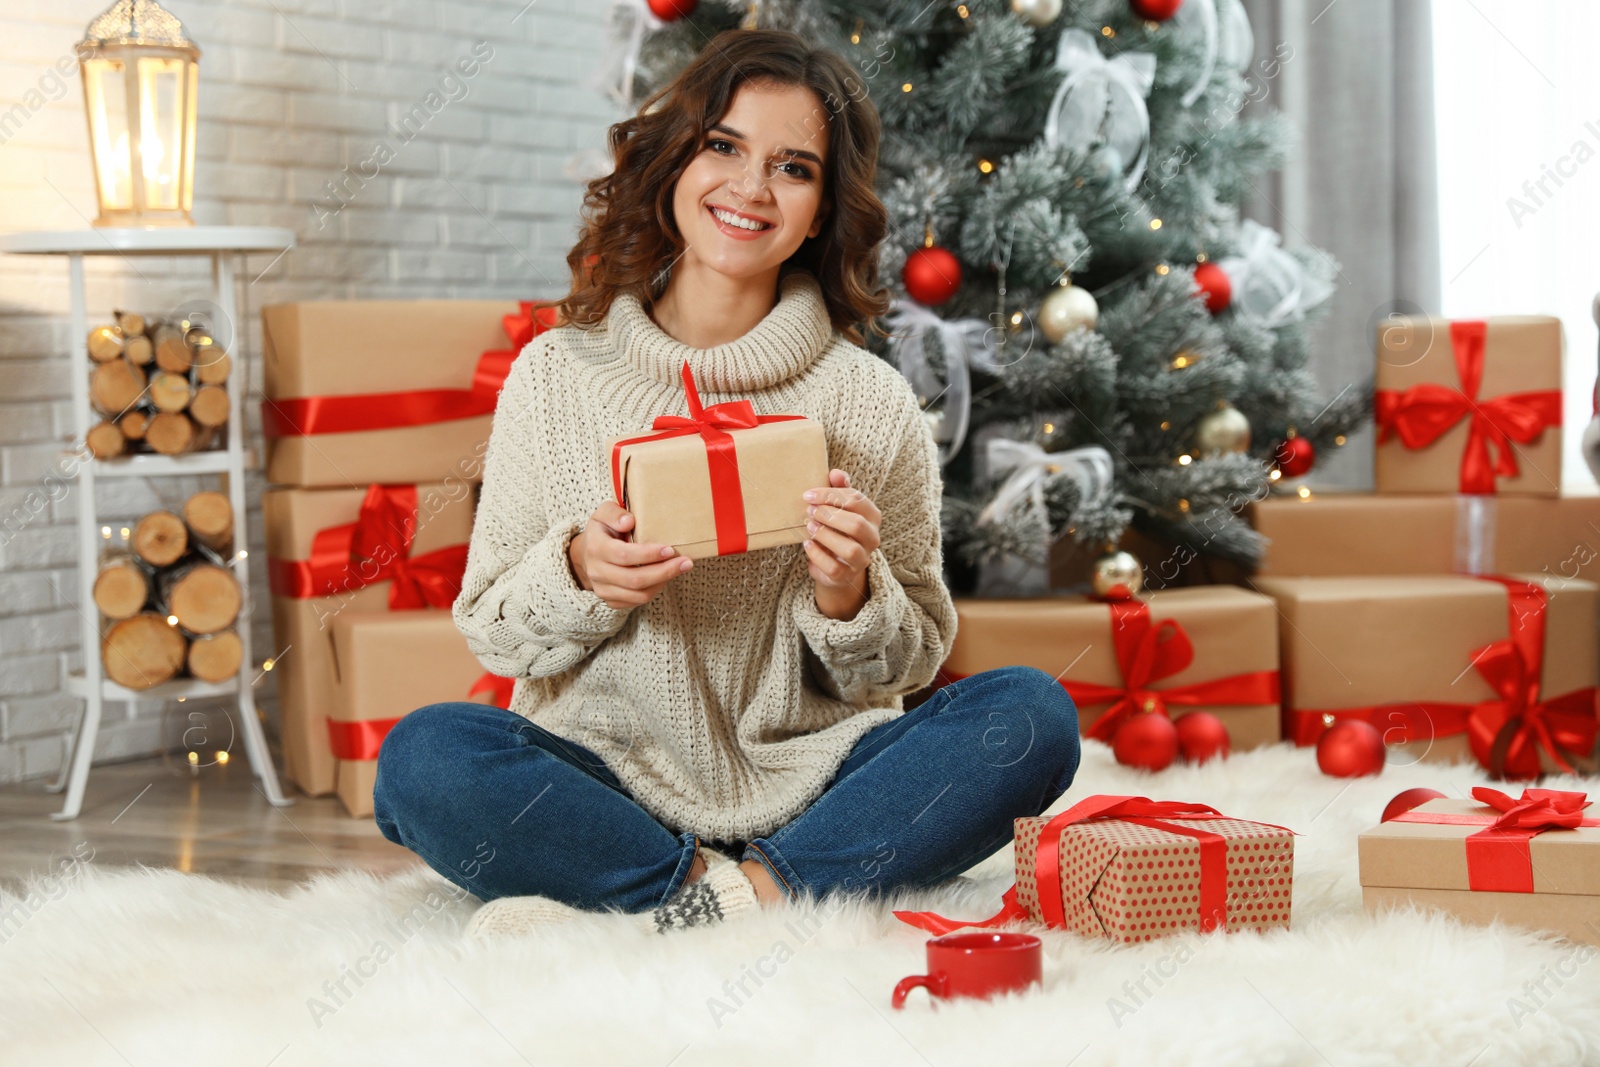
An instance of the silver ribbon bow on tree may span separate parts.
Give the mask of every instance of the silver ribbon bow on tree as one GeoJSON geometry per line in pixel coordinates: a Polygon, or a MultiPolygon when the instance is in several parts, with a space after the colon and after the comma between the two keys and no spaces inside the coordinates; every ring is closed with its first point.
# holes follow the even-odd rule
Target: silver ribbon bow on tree
{"type": "MultiPolygon", "coordinates": [[[[1102,76],[1108,93],[1121,89],[1125,94],[1129,112],[1137,126],[1137,152],[1130,167],[1125,152],[1123,157],[1126,188],[1131,191],[1138,185],[1146,166],[1150,133],[1148,111],[1145,102],[1155,79],[1156,57],[1148,53],[1125,52],[1108,59],[1101,52],[1093,35],[1083,29],[1070,29],[1061,34],[1054,66],[1065,76],[1049,109],[1044,135],[1048,145],[1055,146],[1062,140],[1061,116],[1066,98],[1075,91],[1086,91],[1089,78],[1097,75],[1102,76]]],[[[1088,109],[1091,114],[1106,115],[1112,106],[1108,100],[1089,101],[1088,109]]],[[[1121,154],[1127,146],[1115,146],[1121,154]]],[[[1089,145],[1068,145],[1083,149],[1089,145]]]]}
{"type": "Polygon", "coordinates": [[[1222,259],[1218,264],[1229,278],[1233,290],[1232,307],[1238,312],[1269,328],[1301,319],[1307,311],[1326,300],[1333,291],[1327,280],[1307,272],[1299,260],[1282,248],[1280,233],[1247,218],[1241,223],[1239,233],[1239,255],[1222,259]]]}
{"type": "Polygon", "coordinates": [[[943,397],[942,422],[933,434],[939,446],[941,464],[945,463],[960,450],[967,432],[971,403],[969,362],[979,362],[973,354],[987,350],[991,323],[977,318],[947,320],[915,301],[897,299],[884,320],[895,340],[894,351],[897,368],[912,386],[925,410],[936,401],[943,397]],[[940,339],[946,369],[942,377],[932,368],[925,340],[930,331],[936,332],[940,339]]]}
{"type": "Polygon", "coordinates": [[[647,30],[654,32],[667,25],[651,12],[646,0],[613,0],[608,15],[608,25],[615,29],[620,19],[625,22],[620,46],[616,45],[615,35],[599,68],[599,78],[590,82],[590,87],[603,91],[627,111],[633,111],[633,83],[643,39],[647,30]]]}
{"type": "Polygon", "coordinates": [[[1004,522],[1015,509],[1026,502],[1034,523],[1042,531],[1042,541],[1048,542],[1051,532],[1045,496],[1046,482],[1052,477],[1065,476],[1077,484],[1080,495],[1079,507],[1099,504],[1110,492],[1113,481],[1113,463],[1107,450],[1099,446],[1087,446],[1051,453],[1034,443],[998,437],[987,441],[986,468],[991,477],[1011,471],[992,499],[980,512],[976,520],[977,524],[998,524],[1004,522]]]}

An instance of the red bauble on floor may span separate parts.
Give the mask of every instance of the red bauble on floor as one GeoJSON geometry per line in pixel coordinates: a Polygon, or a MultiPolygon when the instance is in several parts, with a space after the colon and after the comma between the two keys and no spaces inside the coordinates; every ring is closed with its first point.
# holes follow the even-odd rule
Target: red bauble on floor
{"type": "Polygon", "coordinates": [[[1430,788],[1418,787],[1403,791],[1390,800],[1382,813],[1381,822],[1387,822],[1402,814],[1410,811],[1431,800],[1445,798],[1446,794],[1430,788]]]}
{"type": "Polygon", "coordinates": [[[954,295],[961,283],[962,273],[958,259],[945,248],[938,246],[919,248],[909,255],[904,266],[902,279],[908,293],[921,304],[931,307],[942,303],[954,295]]]}
{"type": "Polygon", "coordinates": [[[1113,754],[1119,763],[1154,771],[1160,771],[1171,765],[1177,756],[1179,748],[1178,732],[1172,721],[1164,714],[1157,712],[1140,713],[1125,722],[1117,730],[1112,741],[1113,754]]]}
{"type": "Polygon", "coordinates": [[[1215,716],[1207,712],[1196,711],[1180,716],[1174,723],[1180,752],[1184,760],[1191,762],[1203,762],[1212,758],[1228,756],[1231,750],[1231,741],[1226,726],[1215,716]]]}
{"type": "Polygon", "coordinates": [[[1369,723],[1358,720],[1338,721],[1324,733],[1317,745],[1317,761],[1320,769],[1326,774],[1337,777],[1358,777],[1380,773],[1385,765],[1386,751],[1382,735],[1369,723]]]}

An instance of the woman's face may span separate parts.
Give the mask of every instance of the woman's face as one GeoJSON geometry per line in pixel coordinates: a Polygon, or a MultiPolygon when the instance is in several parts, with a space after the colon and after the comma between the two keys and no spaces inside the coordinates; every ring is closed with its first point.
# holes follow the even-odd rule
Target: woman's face
{"type": "Polygon", "coordinates": [[[673,199],[674,217],[687,245],[683,255],[727,276],[743,278],[774,272],[808,238],[820,233],[827,210],[824,200],[824,166],[827,160],[827,114],[819,98],[810,89],[795,87],[755,87],[748,83],[739,88],[726,115],[706,132],[700,150],[678,180],[673,199]],[[766,224],[760,229],[745,229],[718,219],[712,208],[766,224]]]}

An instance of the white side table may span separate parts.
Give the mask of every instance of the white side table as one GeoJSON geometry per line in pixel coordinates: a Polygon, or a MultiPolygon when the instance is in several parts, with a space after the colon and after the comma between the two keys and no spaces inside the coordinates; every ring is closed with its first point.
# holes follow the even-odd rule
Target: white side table
{"type": "Polygon", "coordinates": [[[73,736],[71,754],[51,792],[68,792],[63,809],[50,817],[66,821],[79,816],[105,700],[125,702],[236,694],[239,718],[236,728],[242,734],[252,769],[272,805],[287,806],[294,802],[282,793],[253,699],[250,594],[244,473],[249,464],[243,438],[243,396],[249,380],[241,324],[235,328],[233,380],[230,384],[226,450],[171,456],[142,454],[102,460],[89,458],[83,442],[91,424],[88,390],[87,313],[83,257],[101,255],[205,256],[210,260],[215,301],[226,321],[237,324],[234,261],[251,252],[282,254],[295,244],[294,232],[281,227],[197,226],[164,228],[103,228],[0,235],[0,252],[68,256],[71,286],[71,376],[78,478],[80,497],[77,517],[79,592],[84,672],[69,674],[67,690],[85,701],[84,714],[73,736]],[[92,596],[100,550],[95,487],[98,478],[171,476],[191,474],[225,474],[235,519],[234,552],[230,562],[244,596],[236,625],[243,651],[239,673],[232,679],[214,684],[190,678],[173,680],[144,690],[130,690],[104,678],[100,654],[99,613],[92,596]]]}

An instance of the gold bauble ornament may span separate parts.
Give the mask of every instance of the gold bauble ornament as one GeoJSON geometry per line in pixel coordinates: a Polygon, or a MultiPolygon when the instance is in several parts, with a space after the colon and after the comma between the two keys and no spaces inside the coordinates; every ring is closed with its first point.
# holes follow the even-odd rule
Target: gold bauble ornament
{"type": "Polygon", "coordinates": [[[1094,330],[1098,321],[1098,306],[1093,296],[1087,290],[1069,284],[1055,288],[1044,300],[1039,310],[1038,323],[1040,330],[1052,344],[1060,343],[1069,333],[1079,329],[1094,330]]]}
{"type": "Polygon", "coordinates": [[[1249,449],[1251,438],[1251,429],[1248,419],[1230,404],[1224,402],[1215,410],[1202,417],[1195,429],[1194,440],[1197,450],[1203,455],[1215,455],[1227,453],[1242,453],[1249,449]]]}
{"type": "Polygon", "coordinates": [[[1092,574],[1091,585],[1095,596],[1106,601],[1129,601],[1141,591],[1143,583],[1141,563],[1132,553],[1118,550],[1104,555],[1095,562],[1092,574]]]}
{"type": "Polygon", "coordinates": [[[1055,22],[1061,12],[1062,0],[1011,0],[1012,11],[1029,25],[1040,28],[1048,26],[1055,22]]]}

